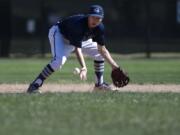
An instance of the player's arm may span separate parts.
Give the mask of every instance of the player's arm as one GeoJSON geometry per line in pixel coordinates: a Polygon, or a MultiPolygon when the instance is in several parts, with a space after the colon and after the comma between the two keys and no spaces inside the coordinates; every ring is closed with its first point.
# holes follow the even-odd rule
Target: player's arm
{"type": "Polygon", "coordinates": [[[83,54],[82,53],[82,49],[77,47],[76,46],[75,50],[77,58],[82,68],[86,69],[86,65],[83,54]]]}
{"type": "Polygon", "coordinates": [[[76,47],[75,50],[76,55],[79,62],[82,68],[81,67],[80,76],[81,80],[86,80],[87,79],[86,74],[87,76],[87,69],[86,65],[82,51],[82,49],[78,47],[76,47]]]}
{"type": "Polygon", "coordinates": [[[104,26],[102,23],[101,26],[100,24],[98,28],[97,26],[96,33],[95,37],[93,37],[93,40],[98,43],[98,49],[100,53],[109,64],[111,65],[112,69],[120,68],[119,67],[117,63],[116,63],[112,57],[109,52],[106,48],[104,44],[105,44],[105,37],[104,26]]]}
{"type": "Polygon", "coordinates": [[[112,69],[115,69],[119,67],[119,66],[112,57],[108,50],[106,49],[105,45],[101,46],[103,45],[98,45],[98,50],[100,53],[109,64],[111,65],[112,69]]]}

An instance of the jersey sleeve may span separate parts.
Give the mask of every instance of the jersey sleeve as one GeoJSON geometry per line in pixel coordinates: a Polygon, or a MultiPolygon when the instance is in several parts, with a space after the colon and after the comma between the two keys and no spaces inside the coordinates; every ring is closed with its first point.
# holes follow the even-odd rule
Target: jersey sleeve
{"type": "Polygon", "coordinates": [[[94,34],[96,36],[93,37],[93,41],[97,42],[98,44],[102,46],[105,45],[105,35],[104,26],[102,23],[100,26],[95,29],[94,34]]]}

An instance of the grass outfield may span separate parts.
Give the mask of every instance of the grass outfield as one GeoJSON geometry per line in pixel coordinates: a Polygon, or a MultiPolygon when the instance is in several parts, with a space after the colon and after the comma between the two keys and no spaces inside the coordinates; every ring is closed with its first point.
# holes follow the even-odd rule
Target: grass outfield
{"type": "Polygon", "coordinates": [[[0,95],[0,134],[3,135],[65,135],[134,135],[179,135],[180,129],[180,94],[159,94],[121,93],[117,93],[109,92],[105,93],[97,92],[95,93],[70,93],[66,94],[62,93],[37,95],[17,94],[11,94],[0,95]]]}
{"type": "MultiPolygon", "coordinates": [[[[161,84],[171,83],[174,84],[179,84],[180,82],[180,60],[178,59],[149,59],[151,60],[143,59],[134,59],[136,60],[128,59],[120,59],[116,56],[116,60],[123,68],[123,69],[127,70],[131,79],[131,83],[146,84],[146,83],[161,84]]],[[[29,83],[39,74],[42,69],[49,61],[49,59],[0,59],[1,66],[0,67],[0,83],[29,83]]],[[[74,67],[78,67],[79,65],[76,59],[72,58],[67,61],[62,70],[59,71],[52,75],[47,81],[47,82],[54,83],[79,83],[81,82],[78,77],[72,74],[74,67]]],[[[86,62],[88,66],[88,83],[92,83],[94,80],[94,74],[93,61],[87,58],[86,62]]],[[[107,82],[111,82],[110,74],[111,70],[109,66],[109,65],[106,64],[105,71],[105,79],[107,82]]]]}
{"type": "MultiPolygon", "coordinates": [[[[115,135],[119,134],[126,135],[179,135],[180,129],[180,94],[176,93],[130,93],[108,92],[93,92],[91,93],[88,92],[84,93],[46,93],[41,95],[15,94],[0,94],[0,135],[60,135],[58,134],[67,135],[115,135]]],[[[138,59],[134,60],[130,59],[119,59],[117,56],[116,59],[121,66],[128,71],[131,78],[131,83],[146,84],[180,84],[180,61],[177,59],[152,59],[148,60],[144,59],[138,59]]],[[[10,84],[19,83],[28,83],[34,79],[48,61],[47,59],[0,59],[0,83],[12,83],[10,84]]],[[[74,67],[78,66],[78,63],[72,57],[66,64],[63,69],[52,76],[47,82],[50,83],[80,83],[79,79],[71,74],[74,67]]],[[[88,59],[87,62],[89,71],[88,74],[88,79],[87,83],[92,83],[94,78],[92,61],[88,59]]],[[[109,76],[110,72],[110,67],[106,65],[105,80],[111,81],[109,76]]]]}

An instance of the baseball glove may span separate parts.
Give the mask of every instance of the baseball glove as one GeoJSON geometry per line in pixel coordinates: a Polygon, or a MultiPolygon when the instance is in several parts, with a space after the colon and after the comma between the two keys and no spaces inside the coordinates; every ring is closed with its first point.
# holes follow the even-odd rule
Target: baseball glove
{"type": "Polygon", "coordinates": [[[112,80],[114,85],[117,87],[123,87],[125,86],[129,83],[129,79],[130,80],[128,76],[124,71],[119,68],[115,68],[117,69],[113,69],[111,75],[112,80]]]}

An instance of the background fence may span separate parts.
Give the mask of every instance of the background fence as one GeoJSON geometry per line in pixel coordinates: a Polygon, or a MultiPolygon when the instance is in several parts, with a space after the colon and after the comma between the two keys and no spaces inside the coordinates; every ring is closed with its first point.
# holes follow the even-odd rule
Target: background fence
{"type": "Polygon", "coordinates": [[[75,0],[77,1],[69,0],[64,1],[60,0],[32,0],[28,1],[20,0],[0,0],[0,56],[5,57],[11,54],[26,56],[31,56],[35,54],[41,54],[42,56],[46,53],[50,52],[47,37],[49,27],[62,17],[67,17],[65,16],[81,13],[86,13],[88,7],[92,4],[99,4],[103,6],[105,10],[105,18],[104,22],[106,26],[107,46],[112,52],[121,53],[133,53],[146,52],[148,57],[150,52],[180,52],[180,5],[180,0],[110,0],[86,0],[88,1],[80,0],[75,0]]]}

